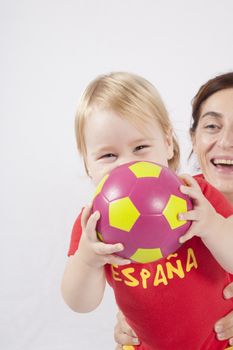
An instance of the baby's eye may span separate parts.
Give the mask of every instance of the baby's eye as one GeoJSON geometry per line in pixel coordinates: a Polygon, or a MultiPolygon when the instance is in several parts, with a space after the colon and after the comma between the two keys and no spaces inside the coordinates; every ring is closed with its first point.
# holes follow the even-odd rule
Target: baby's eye
{"type": "Polygon", "coordinates": [[[116,157],[116,155],[112,153],[109,153],[105,154],[101,156],[100,155],[100,159],[107,158],[111,158],[116,157]]]}
{"type": "Polygon", "coordinates": [[[140,146],[136,146],[134,150],[134,152],[136,152],[149,147],[149,145],[138,145],[140,146]]]}

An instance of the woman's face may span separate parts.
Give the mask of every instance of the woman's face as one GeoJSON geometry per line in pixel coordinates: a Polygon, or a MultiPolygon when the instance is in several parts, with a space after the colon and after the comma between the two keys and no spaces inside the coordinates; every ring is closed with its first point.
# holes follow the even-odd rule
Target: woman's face
{"type": "Polygon", "coordinates": [[[200,117],[198,125],[194,135],[192,139],[193,143],[193,149],[197,156],[201,170],[208,182],[214,186],[225,195],[232,204],[233,202],[233,88],[229,88],[217,92],[212,95],[206,100],[202,104],[200,112],[200,117]]]}

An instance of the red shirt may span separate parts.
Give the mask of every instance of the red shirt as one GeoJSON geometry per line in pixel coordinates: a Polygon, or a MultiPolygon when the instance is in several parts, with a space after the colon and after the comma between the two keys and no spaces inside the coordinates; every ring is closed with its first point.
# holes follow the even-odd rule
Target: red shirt
{"type": "MultiPolygon", "coordinates": [[[[176,253],[153,263],[141,264],[134,263],[123,266],[105,265],[106,278],[114,290],[116,302],[126,317],[128,322],[135,331],[141,342],[140,346],[134,347],[142,350],[211,350],[227,348],[227,341],[218,341],[213,328],[216,321],[233,309],[232,300],[225,300],[222,295],[224,287],[232,280],[232,276],[223,270],[203,243],[199,237],[195,237],[182,245],[176,253]]],[[[233,214],[233,208],[219,192],[204,180],[202,174],[195,177],[204,195],[221,215],[227,217],[233,214]]],[[[80,214],[74,225],[68,256],[74,254],[77,249],[81,234],[80,214]]]]}

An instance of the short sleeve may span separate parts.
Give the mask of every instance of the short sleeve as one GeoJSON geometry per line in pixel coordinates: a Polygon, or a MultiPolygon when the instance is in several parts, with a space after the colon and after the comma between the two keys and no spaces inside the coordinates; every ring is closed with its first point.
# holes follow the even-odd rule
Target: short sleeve
{"type": "Polygon", "coordinates": [[[224,195],[211,185],[200,175],[196,176],[193,176],[198,183],[204,195],[212,205],[219,214],[225,217],[229,217],[229,216],[233,215],[233,207],[229,201],[224,197],[224,195]]]}
{"type": "Polygon", "coordinates": [[[76,251],[78,248],[79,243],[82,232],[81,221],[81,217],[82,211],[77,218],[73,226],[72,232],[71,235],[70,245],[69,247],[68,256],[74,255],[76,251]]]}

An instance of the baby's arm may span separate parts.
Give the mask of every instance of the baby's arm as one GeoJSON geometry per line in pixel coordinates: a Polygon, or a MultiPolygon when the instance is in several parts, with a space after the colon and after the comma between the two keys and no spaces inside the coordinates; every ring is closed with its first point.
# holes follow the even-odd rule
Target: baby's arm
{"type": "Polygon", "coordinates": [[[108,263],[113,264],[121,265],[129,263],[129,260],[121,258],[113,254],[122,250],[124,250],[122,244],[106,244],[99,241],[96,235],[96,225],[100,216],[99,212],[91,213],[91,207],[87,207],[83,210],[82,217],[82,235],[79,243],[79,247],[75,254],[69,258],[63,276],[61,288],[63,297],[66,302],[74,311],[81,312],[88,312],[94,310],[101,302],[104,292],[106,280],[104,270],[104,265],[108,263]]]}
{"type": "Polygon", "coordinates": [[[192,225],[186,234],[180,238],[180,242],[183,243],[194,236],[199,236],[215,258],[226,271],[233,273],[233,256],[232,252],[233,244],[233,215],[227,218],[224,217],[217,213],[215,209],[205,197],[202,192],[197,182],[190,175],[182,175],[182,178],[188,186],[181,185],[181,192],[187,194],[192,198],[194,206],[192,210],[186,213],[179,214],[179,218],[182,220],[193,220],[192,225]]]}

